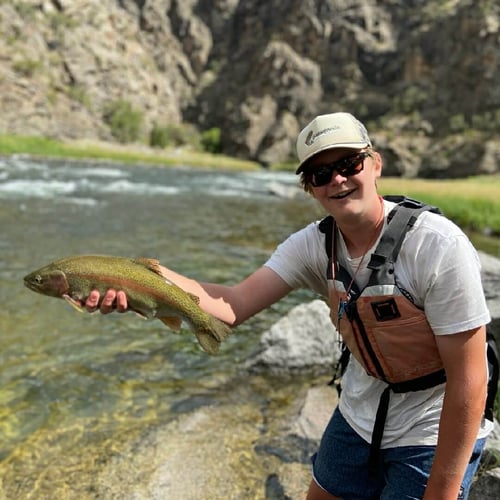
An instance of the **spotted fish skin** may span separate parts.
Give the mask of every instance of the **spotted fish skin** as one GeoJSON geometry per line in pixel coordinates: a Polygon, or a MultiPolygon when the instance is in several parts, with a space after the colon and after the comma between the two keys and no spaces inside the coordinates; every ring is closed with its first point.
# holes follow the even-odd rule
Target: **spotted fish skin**
{"type": "Polygon", "coordinates": [[[220,345],[231,333],[231,327],[199,308],[199,299],[166,279],[161,273],[159,261],[155,259],[143,258],[135,259],[104,255],[76,255],[60,259],[30,273],[24,277],[24,283],[31,290],[44,295],[64,299],[79,309],[92,290],[97,290],[102,296],[109,289],[126,292],[129,309],[146,318],[157,318],[174,330],[179,330],[182,322],[186,322],[194,332],[201,347],[210,354],[216,354],[220,345]]]}

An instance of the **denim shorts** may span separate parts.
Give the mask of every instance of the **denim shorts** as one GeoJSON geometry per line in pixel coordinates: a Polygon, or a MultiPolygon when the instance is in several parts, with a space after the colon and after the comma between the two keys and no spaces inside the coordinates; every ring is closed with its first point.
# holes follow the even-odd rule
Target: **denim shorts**
{"type": "MultiPolygon", "coordinates": [[[[351,428],[337,408],[334,413],[325,431],[318,452],[312,457],[314,480],[326,491],[345,500],[390,500],[419,499],[423,497],[434,457],[435,446],[409,446],[384,449],[380,450],[378,468],[370,473],[367,465],[371,446],[351,428]]],[[[479,439],[475,445],[471,459],[465,473],[458,499],[466,499],[484,447],[486,439],[479,439]]]]}

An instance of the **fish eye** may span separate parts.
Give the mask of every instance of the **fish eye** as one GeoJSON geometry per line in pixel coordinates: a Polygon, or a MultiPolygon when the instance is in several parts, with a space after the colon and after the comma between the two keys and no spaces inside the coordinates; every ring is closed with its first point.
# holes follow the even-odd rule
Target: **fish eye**
{"type": "Polygon", "coordinates": [[[36,275],[34,279],[37,284],[42,284],[43,280],[42,276],[40,275],[36,275]]]}

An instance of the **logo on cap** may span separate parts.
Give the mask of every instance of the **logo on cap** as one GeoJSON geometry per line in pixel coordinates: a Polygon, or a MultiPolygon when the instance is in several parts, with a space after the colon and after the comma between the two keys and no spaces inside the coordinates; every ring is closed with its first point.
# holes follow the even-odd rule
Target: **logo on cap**
{"type": "Polygon", "coordinates": [[[326,128],[315,133],[311,130],[308,134],[305,140],[305,144],[308,146],[314,145],[313,144],[317,138],[323,135],[336,130],[340,129],[340,126],[334,126],[336,127],[332,127],[326,128]]]}

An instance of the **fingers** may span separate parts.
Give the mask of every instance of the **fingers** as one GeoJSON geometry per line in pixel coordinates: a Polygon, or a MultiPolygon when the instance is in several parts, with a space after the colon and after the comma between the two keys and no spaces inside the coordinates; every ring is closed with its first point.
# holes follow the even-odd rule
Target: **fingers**
{"type": "Polygon", "coordinates": [[[94,291],[91,291],[85,303],[85,306],[88,312],[95,312],[99,304],[100,295],[98,291],[96,290],[92,290],[94,291]]]}
{"type": "Polygon", "coordinates": [[[100,303],[100,293],[96,290],[91,291],[85,303],[86,311],[92,312],[96,311],[99,306],[101,314],[108,314],[115,310],[118,312],[123,313],[127,311],[128,306],[126,294],[122,291],[117,291],[113,289],[106,290],[106,292],[100,303]]]}
{"type": "Polygon", "coordinates": [[[118,291],[116,297],[116,308],[117,312],[122,313],[126,312],[128,307],[127,297],[124,291],[118,291]]]}
{"type": "Polygon", "coordinates": [[[114,289],[110,289],[108,290],[107,290],[103,298],[100,306],[100,310],[102,314],[107,314],[111,313],[114,309],[114,304],[116,297],[117,293],[114,289]]]}

